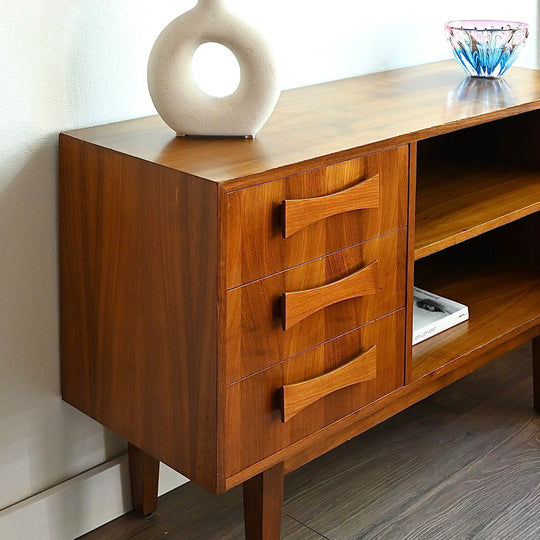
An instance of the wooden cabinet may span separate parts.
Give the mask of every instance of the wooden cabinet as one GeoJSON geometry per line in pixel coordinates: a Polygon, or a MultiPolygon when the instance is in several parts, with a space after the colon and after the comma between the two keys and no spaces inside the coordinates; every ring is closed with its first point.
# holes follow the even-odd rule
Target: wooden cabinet
{"type": "MultiPolygon", "coordinates": [[[[155,116],[60,135],[60,259],[62,390],[64,399],[128,440],[135,507],[143,514],[151,513],[157,503],[157,466],[160,460],[216,494],[244,482],[247,538],[278,537],[283,475],[425,397],[540,332],[538,246],[540,195],[540,73],[512,67],[504,87],[493,84],[452,101],[463,75],[451,61],[286,91],[270,120],[255,140],[178,138],[155,116]],[[414,283],[469,305],[471,320],[412,348],[412,289],[414,283]],[[500,88],[514,90],[502,96],[500,88]]],[[[539,363],[536,337],[535,366],[539,363]]]]}

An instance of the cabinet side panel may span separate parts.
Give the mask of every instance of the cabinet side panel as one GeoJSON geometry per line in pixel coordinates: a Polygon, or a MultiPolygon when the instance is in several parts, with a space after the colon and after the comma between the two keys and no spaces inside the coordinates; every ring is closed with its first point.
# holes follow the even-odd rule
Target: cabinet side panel
{"type": "Polygon", "coordinates": [[[150,454],[212,491],[216,490],[216,391],[217,325],[217,190],[214,184],[63,135],[60,142],[60,183],[59,188],[62,394],[65,400],[150,454]]]}

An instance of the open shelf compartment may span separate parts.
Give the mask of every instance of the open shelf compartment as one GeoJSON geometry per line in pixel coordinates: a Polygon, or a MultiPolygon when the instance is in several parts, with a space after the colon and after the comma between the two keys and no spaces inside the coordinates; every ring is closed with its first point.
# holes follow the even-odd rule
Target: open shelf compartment
{"type": "Polygon", "coordinates": [[[412,356],[412,380],[417,380],[425,376],[440,376],[474,357],[487,352],[508,341],[537,333],[540,325],[540,266],[538,258],[538,239],[540,216],[536,214],[507,226],[416,262],[415,267],[415,285],[467,305],[469,309],[469,320],[426,340],[414,346],[412,356]]]}
{"type": "Polygon", "coordinates": [[[540,157],[538,147],[540,136],[540,113],[536,111],[523,116],[513,117],[418,142],[416,212],[415,261],[422,258],[536,212],[540,209],[540,157]]]}

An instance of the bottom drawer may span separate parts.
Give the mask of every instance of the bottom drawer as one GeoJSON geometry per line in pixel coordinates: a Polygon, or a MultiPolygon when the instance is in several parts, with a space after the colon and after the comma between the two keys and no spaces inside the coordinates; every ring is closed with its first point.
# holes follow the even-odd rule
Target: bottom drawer
{"type": "Polygon", "coordinates": [[[402,309],[341,336],[288,359],[267,369],[228,386],[226,390],[226,465],[227,475],[232,475],[243,469],[363,407],[403,385],[404,379],[404,310],[402,309]]]}

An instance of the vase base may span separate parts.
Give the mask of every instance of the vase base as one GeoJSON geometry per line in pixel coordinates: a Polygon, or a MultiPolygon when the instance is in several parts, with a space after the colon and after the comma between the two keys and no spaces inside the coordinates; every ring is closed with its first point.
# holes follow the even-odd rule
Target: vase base
{"type": "Polygon", "coordinates": [[[177,131],[176,136],[179,137],[193,138],[204,139],[238,139],[242,140],[246,139],[253,140],[255,137],[255,135],[204,135],[192,134],[178,133],[177,131]]]}

